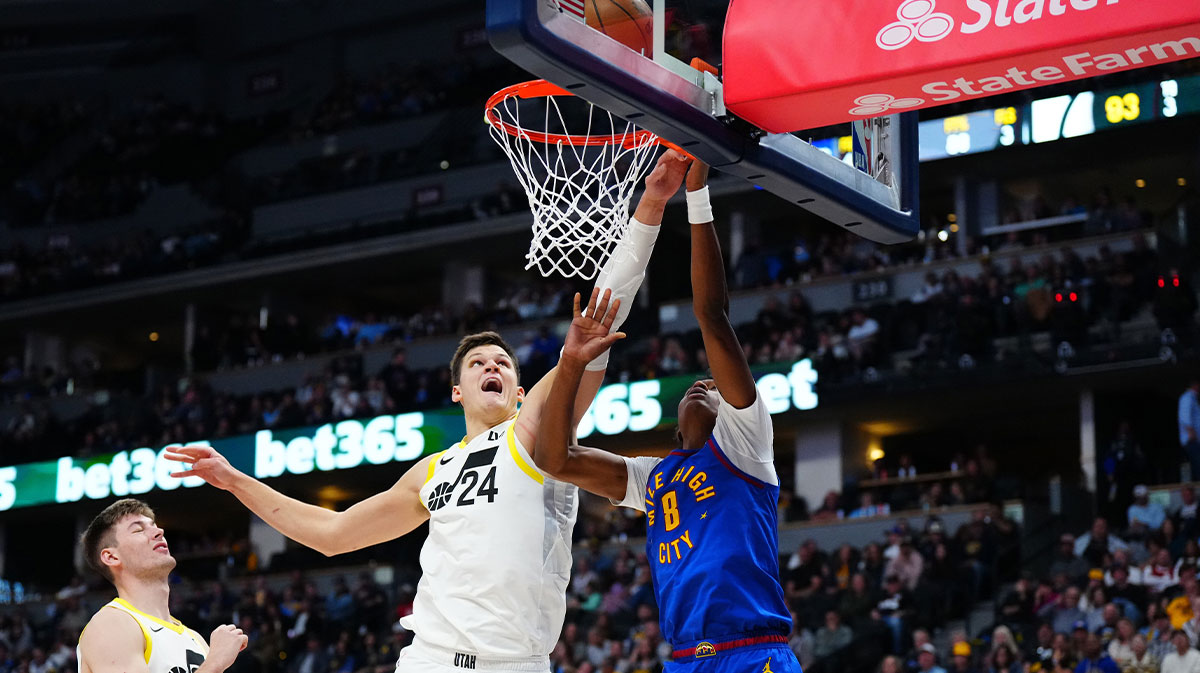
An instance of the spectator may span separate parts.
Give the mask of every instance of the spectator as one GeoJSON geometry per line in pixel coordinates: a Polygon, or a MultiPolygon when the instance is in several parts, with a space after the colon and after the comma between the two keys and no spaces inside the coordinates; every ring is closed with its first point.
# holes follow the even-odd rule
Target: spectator
{"type": "Polygon", "coordinates": [[[1055,556],[1049,568],[1049,576],[1053,577],[1063,574],[1072,582],[1079,582],[1087,573],[1089,569],[1086,561],[1079,557],[1075,550],[1076,539],[1069,533],[1064,533],[1060,538],[1059,544],[1055,550],[1055,556]]]}
{"type": "Polygon", "coordinates": [[[1181,447],[1191,466],[1191,479],[1200,479],[1200,378],[1190,380],[1188,387],[1180,397],[1178,405],[1178,421],[1181,447]]]}
{"type": "Polygon", "coordinates": [[[1120,606],[1124,615],[1136,620],[1140,620],[1146,609],[1147,599],[1145,587],[1130,582],[1130,569],[1122,563],[1114,562],[1108,579],[1112,581],[1108,588],[1108,593],[1112,601],[1120,606]]]}
{"type": "Polygon", "coordinates": [[[1132,662],[1134,655],[1132,647],[1132,639],[1135,634],[1133,622],[1127,618],[1120,618],[1117,623],[1115,635],[1109,643],[1107,649],[1108,654],[1122,669],[1132,662]]]}
{"type": "Polygon", "coordinates": [[[918,655],[918,673],[946,673],[945,669],[936,665],[937,649],[932,643],[924,643],[920,648],[918,655]]]}
{"type": "Polygon", "coordinates": [[[892,633],[893,647],[893,653],[902,651],[902,640],[906,624],[906,618],[911,608],[912,600],[911,594],[905,589],[899,577],[890,574],[885,580],[881,597],[875,608],[875,615],[888,626],[892,633]]]}
{"type": "Polygon", "coordinates": [[[893,575],[898,577],[906,589],[910,591],[915,591],[923,573],[924,563],[922,556],[916,552],[911,537],[905,536],[901,541],[898,554],[889,561],[885,569],[885,575],[893,575]]]}
{"type": "Polygon", "coordinates": [[[1075,669],[1075,673],[1120,673],[1120,669],[1114,660],[1103,649],[1100,637],[1094,633],[1088,633],[1084,641],[1083,657],[1075,669]]]}
{"type": "Polygon", "coordinates": [[[813,649],[814,656],[819,659],[827,657],[837,652],[851,643],[853,636],[851,629],[841,622],[841,618],[837,611],[831,610],[825,614],[823,627],[818,630],[815,635],[813,649]]]}
{"type": "Polygon", "coordinates": [[[1128,545],[1124,541],[1109,533],[1107,520],[1102,517],[1097,517],[1094,521],[1090,531],[1076,540],[1074,550],[1076,555],[1081,557],[1088,562],[1091,568],[1097,568],[1103,566],[1105,556],[1119,549],[1127,549],[1128,545]]]}
{"type": "Polygon", "coordinates": [[[1132,654],[1131,658],[1122,665],[1122,673],[1159,673],[1160,662],[1148,651],[1146,637],[1141,634],[1135,634],[1130,640],[1130,646],[1132,654]]]}
{"type": "Polygon", "coordinates": [[[1068,633],[1072,631],[1076,622],[1086,624],[1087,613],[1079,607],[1080,591],[1076,586],[1069,586],[1060,594],[1057,602],[1047,605],[1038,616],[1044,619],[1048,619],[1051,623],[1055,632],[1062,633],[1068,633]]]}
{"type": "Polygon", "coordinates": [[[1106,481],[1106,498],[1111,504],[1110,512],[1114,517],[1129,506],[1129,495],[1137,481],[1142,478],[1146,465],[1145,455],[1132,433],[1132,427],[1129,421],[1122,419],[1119,424],[1116,435],[1110,443],[1101,463],[1106,481]]]}
{"type": "Polygon", "coordinates": [[[971,646],[966,642],[956,642],[952,645],[951,654],[952,654],[948,673],[979,673],[978,669],[973,665],[971,654],[971,646]]]}
{"type": "Polygon", "coordinates": [[[1160,668],[1161,673],[1200,673],[1200,652],[1192,648],[1189,642],[1187,634],[1177,628],[1170,636],[1175,649],[1164,657],[1160,668]]]}
{"type": "Polygon", "coordinates": [[[1133,489],[1134,503],[1128,509],[1129,536],[1134,538],[1141,539],[1152,533],[1157,532],[1161,527],[1166,517],[1165,512],[1160,504],[1149,501],[1149,492],[1147,486],[1143,484],[1137,484],[1133,489]]]}
{"type": "Polygon", "coordinates": [[[1198,537],[1200,529],[1197,525],[1197,499],[1194,488],[1188,484],[1180,489],[1181,505],[1172,515],[1179,535],[1185,538],[1193,539],[1198,537]]]}
{"type": "Polygon", "coordinates": [[[1142,569],[1142,583],[1151,594],[1158,594],[1177,583],[1177,577],[1175,571],[1175,566],[1172,561],[1170,551],[1166,548],[1160,548],[1142,569]]]}
{"type": "MultiPolygon", "coordinates": [[[[1012,650],[1006,647],[999,647],[993,649],[988,658],[988,662],[987,673],[1022,673],[1023,669],[1022,665],[1014,656],[1012,650]]],[[[965,649],[969,655],[970,650],[969,645],[965,649]]],[[[967,645],[964,643],[960,643],[955,645],[956,649],[959,645],[967,645]]]]}

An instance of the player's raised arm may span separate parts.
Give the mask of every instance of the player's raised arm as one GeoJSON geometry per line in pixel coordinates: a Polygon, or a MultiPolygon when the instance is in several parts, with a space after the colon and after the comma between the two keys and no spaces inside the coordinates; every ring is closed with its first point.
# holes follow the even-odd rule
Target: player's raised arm
{"type": "MultiPolygon", "coordinates": [[[[682,184],[690,159],[676,150],[668,150],[659,158],[655,167],[645,179],[645,188],[625,233],[597,278],[595,290],[611,290],[614,304],[620,304],[610,329],[618,331],[628,315],[635,296],[644,279],[646,267],[652,254],[667,203],[682,184]]],[[[523,443],[536,453],[536,437],[542,406],[550,392],[557,373],[556,367],[529,390],[522,404],[515,430],[523,443]]],[[[573,425],[583,416],[602,383],[609,358],[606,350],[585,365],[573,414],[573,425]]]]}
{"type": "Polygon", "coordinates": [[[725,272],[721,251],[713,223],[707,185],[708,166],[696,160],[687,173],[687,195],[692,243],[691,277],[693,292],[693,309],[701,330],[704,345],[715,383],[723,398],[732,406],[739,409],[746,408],[756,400],[757,392],[749,367],[728,315],[728,297],[725,272]]]}
{"type": "Polygon", "coordinates": [[[419,497],[419,490],[425,481],[431,456],[425,458],[412,467],[389,489],[364,500],[341,512],[335,512],[288,497],[236,469],[216,450],[207,446],[185,446],[168,449],[165,455],[167,459],[190,464],[189,470],[173,473],[174,477],[199,476],[210,484],[231,492],[249,509],[282,534],[327,556],[348,552],[397,538],[411,531],[429,518],[429,513],[419,497]]]}
{"type": "Polygon", "coordinates": [[[611,290],[600,296],[599,289],[593,289],[586,311],[580,312],[580,294],[575,294],[572,323],[569,328],[550,394],[543,403],[540,426],[533,455],[538,467],[561,481],[573,483],[593,493],[618,501],[625,498],[628,480],[626,465],[622,458],[603,450],[579,446],[574,440],[573,429],[576,422],[572,414],[587,364],[608,350],[612,344],[626,335],[620,332],[609,332],[619,308],[619,299],[610,304],[611,290]]]}

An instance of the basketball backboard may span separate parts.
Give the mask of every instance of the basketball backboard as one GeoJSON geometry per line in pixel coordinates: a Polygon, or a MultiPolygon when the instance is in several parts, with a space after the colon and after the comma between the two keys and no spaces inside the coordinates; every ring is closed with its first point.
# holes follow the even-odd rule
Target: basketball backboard
{"type": "Polygon", "coordinates": [[[740,177],[862,237],[882,243],[897,243],[911,239],[919,229],[917,186],[917,128],[915,114],[890,115],[855,124],[853,161],[843,161],[802,139],[806,134],[768,133],[726,112],[719,78],[689,66],[690,59],[696,56],[719,68],[722,27],[727,0],[653,0],[652,44],[641,53],[585,23],[583,11],[588,3],[601,12],[612,2],[632,3],[625,0],[487,0],[487,30],[492,44],[499,52],[534,75],[547,80],[674,143],[724,173],[740,177]]]}

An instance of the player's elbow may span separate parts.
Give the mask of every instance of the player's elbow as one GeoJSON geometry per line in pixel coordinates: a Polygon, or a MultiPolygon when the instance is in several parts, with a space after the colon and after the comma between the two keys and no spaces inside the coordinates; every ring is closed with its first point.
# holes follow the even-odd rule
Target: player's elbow
{"type": "Polygon", "coordinates": [[[568,461],[567,455],[567,451],[561,450],[555,450],[539,442],[534,453],[534,461],[538,468],[545,472],[552,474],[560,473],[568,461]]]}

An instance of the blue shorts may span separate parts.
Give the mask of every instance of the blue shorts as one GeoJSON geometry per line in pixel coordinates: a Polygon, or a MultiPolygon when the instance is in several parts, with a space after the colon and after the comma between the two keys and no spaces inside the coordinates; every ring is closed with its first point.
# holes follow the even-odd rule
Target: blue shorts
{"type": "Polygon", "coordinates": [[[695,657],[665,662],[664,673],[802,673],[801,667],[793,652],[785,645],[770,643],[720,652],[710,657],[695,657]]]}

